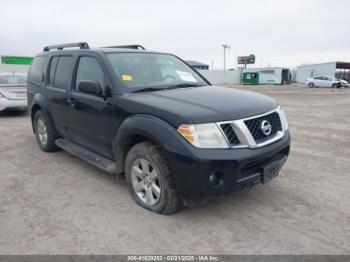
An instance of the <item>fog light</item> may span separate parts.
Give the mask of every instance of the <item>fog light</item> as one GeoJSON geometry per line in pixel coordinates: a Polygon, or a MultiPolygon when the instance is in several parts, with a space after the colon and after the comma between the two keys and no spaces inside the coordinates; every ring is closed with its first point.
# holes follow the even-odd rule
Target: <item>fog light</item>
{"type": "Polygon", "coordinates": [[[224,182],[222,178],[222,173],[218,172],[215,172],[211,174],[209,178],[209,181],[212,186],[218,188],[216,187],[221,187],[224,182]]]}

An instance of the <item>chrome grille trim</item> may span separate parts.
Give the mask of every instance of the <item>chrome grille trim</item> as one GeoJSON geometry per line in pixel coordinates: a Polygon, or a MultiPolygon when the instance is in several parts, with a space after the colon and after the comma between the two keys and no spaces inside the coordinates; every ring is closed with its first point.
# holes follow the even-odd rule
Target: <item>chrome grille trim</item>
{"type": "Polygon", "coordinates": [[[285,134],[288,129],[288,125],[284,114],[281,107],[279,105],[277,108],[271,111],[258,115],[242,119],[235,120],[229,121],[218,122],[216,123],[225,138],[227,142],[231,148],[257,148],[265,146],[273,143],[281,139],[285,134]],[[246,125],[244,121],[259,118],[273,113],[277,112],[279,116],[282,128],[282,130],[280,130],[270,139],[261,143],[257,143],[246,125]],[[230,124],[240,142],[240,145],[231,145],[221,127],[222,124],[230,124]]]}

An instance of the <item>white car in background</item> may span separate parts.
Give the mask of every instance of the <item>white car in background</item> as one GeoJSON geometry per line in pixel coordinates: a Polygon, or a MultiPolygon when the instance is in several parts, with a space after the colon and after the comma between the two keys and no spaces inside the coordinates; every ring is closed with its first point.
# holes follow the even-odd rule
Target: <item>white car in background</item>
{"type": "Polygon", "coordinates": [[[348,82],[345,80],[338,79],[333,77],[325,76],[313,76],[315,77],[311,77],[306,80],[306,85],[311,88],[318,87],[331,87],[335,88],[348,87],[348,82]]]}
{"type": "Polygon", "coordinates": [[[0,73],[0,111],[4,111],[6,109],[14,109],[24,111],[27,109],[27,97],[26,93],[27,89],[26,84],[27,86],[27,75],[23,74],[0,73]]]}

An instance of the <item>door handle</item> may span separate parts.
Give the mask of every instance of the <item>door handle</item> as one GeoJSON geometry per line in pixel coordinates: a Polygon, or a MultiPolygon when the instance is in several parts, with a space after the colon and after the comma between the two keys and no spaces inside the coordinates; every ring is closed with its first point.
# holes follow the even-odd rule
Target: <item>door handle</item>
{"type": "Polygon", "coordinates": [[[68,104],[72,107],[75,107],[76,105],[76,100],[73,98],[69,98],[66,100],[68,104]]]}
{"type": "Polygon", "coordinates": [[[75,99],[73,98],[68,98],[67,101],[70,105],[71,104],[75,103],[75,99]]]}

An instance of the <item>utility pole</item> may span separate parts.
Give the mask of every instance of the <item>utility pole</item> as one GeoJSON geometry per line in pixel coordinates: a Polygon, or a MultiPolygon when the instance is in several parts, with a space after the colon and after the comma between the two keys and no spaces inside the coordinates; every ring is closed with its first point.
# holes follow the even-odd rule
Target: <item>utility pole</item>
{"type": "Polygon", "coordinates": [[[225,44],[222,45],[224,49],[223,65],[224,70],[225,72],[226,66],[226,49],[230,49],[230,46],[229,46],[225,44]]]}

